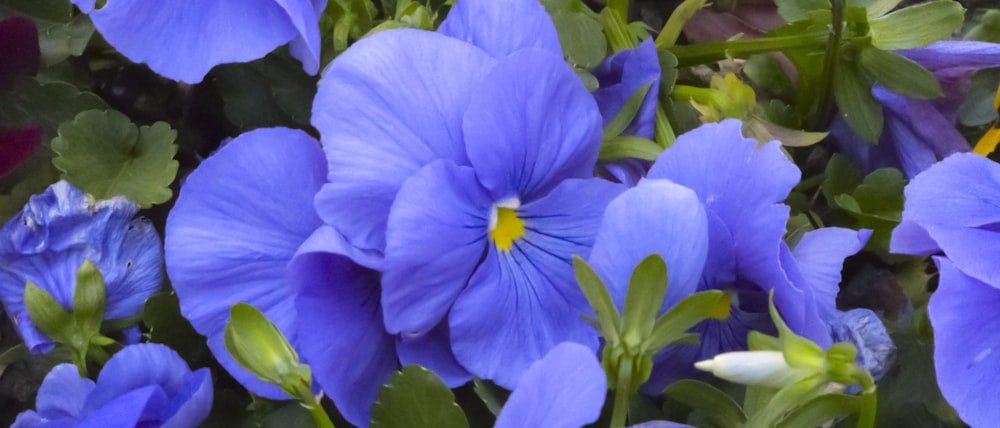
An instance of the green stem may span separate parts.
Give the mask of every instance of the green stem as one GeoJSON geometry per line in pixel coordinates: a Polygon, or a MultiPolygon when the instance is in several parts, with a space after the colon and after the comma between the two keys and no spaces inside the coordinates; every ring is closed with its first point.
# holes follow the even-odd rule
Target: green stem
{"type": "Polygon", "coordinates": [[[316,402],[315,404],[305,406],[309,409],[317,428],[335,428],[331,420],[320,403],[316,402]]]}
{"type": "Polygon", "coordinates": [[[703,64],[709,63],[725,59],[730,56],[735,57],[742,57],[750,55],[796,48],[820,48],[827,44],[830,33],[823,31],[791,36],[781,36],[746,39],[673,46],[668,49],[677,57],[679,67],[703,64]]]}
{"type": "Polygon", "coordinates": [[[806,129],[824,129],[832,110],[833,86],[834,75],[838,61],[840,46],[843,38],[844,14],[844,0],[831,0],[832,12],[832,20],[831,25],[832,31],[829,35],[824,56],[824,65],[821,80],[821,91],[815,109],[815,114],[811,116],[814,123],[806,129]]]}
{"type": "Polygon", "coordinates": [[[877,398],[876,387],[874,380],[868,372],[855,366],[855,377],[859,382],[862,388],[862,403],[858,418],[858,422],[855,428],[874,428],[877,408],[877,398]]]}
{"type": "Polygon", "coordinates": [[[79,349],[72,349],[72,357],[74,365],[76,365],[80,376],[85,378],[88,377],[88,373],[86,359],[86,349],[81,350],[79,349]]]}
{"type": "Polygon", "coordinates": [[[618,370],[610,428],[617,428],[625,427],[627,420],[627,416],[630,402],[631,388],[632,368],[633,360],[625,355],[622,359],[618,370]]]}
{"type": "Polygon", "coordinates": [[[629,15],[629,0],[608,0],[606,7],[615,11],[626,23],[629,15]]]}
{"type": "Polygon", "coordinates": [[[676,139],[676,135],[670,123],[662,104],[658,102],[656,109],[654,128],[654,141],[663,148],[668,148],[672,146],[676,139]]]}

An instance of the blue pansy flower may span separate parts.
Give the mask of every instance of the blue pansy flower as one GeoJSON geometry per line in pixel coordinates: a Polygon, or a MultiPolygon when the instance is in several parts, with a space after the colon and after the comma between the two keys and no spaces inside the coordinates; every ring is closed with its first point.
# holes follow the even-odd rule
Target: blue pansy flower
{"type": "MultiPolygon", "coordinates": [[[[657,395],[671,381],[692,373],[692,363],[720,353],[746,349],[747,333],[751,330],[775,332],[768,313],[768,295],[773,289],[775,304],[790,327],[797,333],[827,347],[832,343],[827,322],[836,314],[835,301],[843,258],[862,249],[869,233],[836,228],[826,228],[806,233],[793,250],[783,240],[790,209],[781,203],[799,179],[800,172],[783,154],[777,141],[758,147],[757,141],[743,137],[739,120],[727,120],[716,124],[706,124],[679,137],[675,145],[661,154],[646,177],[647,181],[668,181],[692,190],[704,207],[707,219],[707,252],[702,263],[699,251],[676,249],[677,245],[694,245],[696,236],[664,242],[664,237],[651,231],[666,227],[655,222],[657,211],[650,207],[660,205],[635,201],[633,211],[650,210],[649,221],[642,222],[638,214],[623,214],[605,219],[591,258],[596,270],[604,263],[613,263],[617,268],[608,270],[605,279],[618,305],[623,303],[629,271],[647,254],[657,252],[664,256],[671,274],[665,309],[692,290],[720,289],[726,292],[731,305],[729,318],[722,320],[706,320],[693,329],[702,336],[699,345],[670,347],[657,355],[651,379],[643,389],[657,395]],[[610,226],[614,231],[605,235],[603,228],[610,226]]],[[[688,233],[697,233],[693,225],[688,233]]]]}
{"type": "Polygon", "coordinates": [[[71,0],[81,11],[89,15],[96,28],[106,40],[120,52],[134,62],[148,64],[152,70],[168,78],[189,83],[198,83],[212,67],[219,64],[251,61],[262,57],[281,45],[289,44],[291,54],[301,61],[306,72],[314,74],[319,70],[320,52],[319,18],[328,0],[160,0],[156,1],[134,0],[112,0],[98,8],[95,4],[98,0],[71,0]]]}
{"type": "MultiPolygon", "coordinates": [[[[532,362],[558,343],[569,340],[597,346],[597,335],[578,315],[589,307],[573,280],[570,255],[586,255],[605,204],[621,190],[618,185],[591,178],[600,145],[601,118],[596,103],[563,60],[554,31],[536,31],[553,25],[538,2],[523,0],[509,4],[524,15],[507,14],[508,4],[472,0],[458,3],[450,19],[482,19],[474,24],[446,21],[442,33],[407,30],[388,31],[363,39],[333,62],[325,72],[315,101],[313,123],[322,135],[328,160],[329,180],[315,200],[319,215],[359,250],[384,254],[381,302],[387,330],[415,341],[432,334],[449,338],[455,359],[470,372],[509,387],[532,362]]],[[[413,350],[424,357],[449,356],[446,349],[413,350]]]]}
{"type": "MultiPolygon", "coordinates": [[[[381,260],[344,244],[344,238],[317,218],[312,207],[313,197],[326,178],[325,158],[317,141],[301,131],[279,128],[255,130],[235,138],[199,166],[187,179],[167,222],[166,255],[168,270],[183,312],[198,332],[208,337],[208,345],[219,362],[241,383],[256,394],[275,399],[289,398],[286,394],[240,367],[224,348],[223,333],[231,305],[246,301],[261,310],[284,334],[312,368],[320,384],[348,420],[359,426],[367,423],[370,405],[376,400],[378,389],[399,366],[396,338],[385,332],[379,305],[379,272],[372,270],[381,260]]],[[[434,370],[448,374],[448,366],[431,366],[434,370]]],[[[398,348],[406,350],[410,342],[405,340],[398,348]]]]}
{"type": "MultiPolygon", "coordinates": [[[[612,55],[590,71],[598,79],[599,87],[592,93],[600,109],[604,126],[608,125],[636,92],[644,85],[650,86],[636,115],[621,135],[626,136],[636,136],[648,139],[654,139],[656,107],[658,99],[661,71],[657,52],[652,39],[647,39],[636,48],[623,50],[612,55]]],[[[649,169],[651,162],[638,159],[624,159],[601,165],[617,181],[633,186],[649,169]]]]}
{"type": "Polygon", "coordinates": [[[872,93],[884,108],[884,123],[883,132],[877,144],[868,143],[853,133],[842,119],[835,121],[831,129],[841,150],[865,170],[869,172],[882,167],[893,167],[901,170],[909,177],[913,177],[933,164],[953,153],[971,151],[968,142],[956,128],[955,124],[959,110],[969,88],[972,76],[977,70],[1000,66],[1000,44],[970,41],[940,41],[925,47],[906,50],[898,52],[931,71],[938,80],[944,95],[938,99],[923,100],[906,97],[877,84],[872,89],[872,93]]]}
{"type": "Polygon", "coordinates": [[[538,427],[561,428],[578,428],[594,422],[598,419],[607,393],[606,376],[592,348],[570,342],[564,342],[554,347],[542,358],[535,362],[526,370],[504,405],[493,427],[498,428],[538,427]]]}
{"type": "Polygon", "coordinates": [[[121,196],[106,200],[98,201],[63,180],[50,186],[43,194],[32,196],[27,205],[0,229],[0,297],[8,314],[30,350],[36,353],[48,352],[55,344],[36,328],[29,317],[23,298],[26,282],[30,281],[49,293],[67,310],[72,310],[77,270],[85,260],[90,259],[102,273],[106,286],[106,300],[105,319],[127,318],[139,313],[145,300],[160,289],[163,279],[162,250],[158,234],[148,221],[134,217],[139,209],[138,205],[121,196]]]}
{"type": "Polygon", "coordinates": [[[928,312],[934,335],[934,357],[937,380],[943,395],[965,422],[973,426],[993,426],[1000,417],[1000,386],[996,382],[996,373],[1000,372],[1000,320],[994,315],[1000,304],[1000,271],[997,267],[995,253],[1000,246],[1000,234],[996,226],[1000,220],[1000,165],[980,155],[963,153],[953,155],[916,176],[905,189],[906,201],[901,224],[893,231],[891,250],[896,253],[922,255],[931,253],[940,273],[939,285],[929,301],[928,312]]]}
{"type": "Polygon", "coordinates": [[[127,346],[113,356],[105,365],[95,382],[79,376],[77,368],[71,364],[59,364],[49,372],[38,391],[36,409],[20,413],[12,427],[18,428],[47,427],[195,427],[207,417],[212,406],[213,394],[211,373],[206,367],[192,372],[188,365],[175,351],[164,345],[150,343],[127,346]]]}

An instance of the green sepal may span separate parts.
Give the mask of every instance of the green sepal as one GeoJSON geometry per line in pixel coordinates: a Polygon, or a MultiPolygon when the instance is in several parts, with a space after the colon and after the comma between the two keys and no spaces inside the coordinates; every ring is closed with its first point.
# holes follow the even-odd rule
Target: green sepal
{"type": "Polygon", "coordinates": [[[871,94],[872,83],[864,74],[857,62],[841,60],[836,65],[833,82],[834,97],[841,116],[856,134],[869,143],[877,143],[883,129],[884,114],[882,105],[871,94]]]}
{"type": "Polygon", "coordinates": [[[27,281],[24,293],[24,300],[28,314],[36,328],[56,342],[69,344],[76,335],[73,315],[59,304],[50,293],[42,289],[32,282],[27,281]]]}
{"type": "Polygon", "coordinates": [[[592,11],[580,0],[545,0],[541,2],[551,17],[558,35],[563,54],[569,63],[581,68],[588,69],[599,64],[608,55],[608,40],[602,31],[602,27],[596,13],[592,11]]]}
{"type": "Polygon", "coordinates": [[[772,428],[787,411],[811,400],[822,393],[825,386],[828,382],[823,374],[817,374],[803,379],[779,389],[762,409],[751,416],[749,421],[743,426],[746,428],[772,428]]]}
{"type": "Polygon", "coordinates": [[[612,119],[605,127],[603,133],[603,139],[607,140],[621,135],[635,119],[650,89],[653,82],[648,82],[637,89],[612,119]]]}
{"type": "Polygon", "coordinates": [[[828,11],[832,8],[829,0],[776,0],[777,12],[785,22],[790,23],[809,19],[813,11],[828,11]]]}
{"type": "Polygon", "coordinates": [[[655,40],[655,44],[657,48],[668,48],[674,46],[686,22],[706,4],[706,0],[684,0],[678,5],[677,5],[669,17],[655,40]]]}
{"type": "Polygon", "coordinates": [[[662,257],[655,253],[646,257],[634,268],[629,283],[623,307],[621,335],[626,347],[636,349],[650,334],[656,322],[657,316],[665,298],[668,282],[668,269],[662,257]]]}
{"type": "Polygon", "coordinates": [[[893,91],[911,98],[924,99],[932,99],[944,96],[937,78],[932,73],[914,61],[895,53],[869,46],[862,49],[859,55],[859,62],[863,69],[875,80],[887,88],[893,91]]]}
{"type": "Polygon", "coordinates": [[[728,394],[711,385],[701,381],[690,379],[682,379],[671,384],[666,387],[664,394],[672,399],[700,412],[713,427],[738,427],[743,425],[747,419],[739,404],[728,394]]]}
{"type": "Polygon", "coordinates": [[[469,424],[462,409],[456,403],[452,391],[432,372],[420,366],[409,365],[393,374],[388,383],[381,387],[378,394],[378,401],[372,405],[370,428],[467,428],[469,424]]]}
{"type": "Polygon", "coordinates": [[[266,382],[276,385],[290,395],[306,403],[316,401],[311,392],[311,371],[309,367],[301,363],[296,352],[275,325],[268,320],[259,310],[247,303],[235,303],[230,310],[231,319],[227,322],[224,332],[224,343],[228,352],[240,366],[266,382]]]}
{"type": "Polygon", "coordinates": [[[751,330],[748,334],[748,350],[753,351],[762,351],[766,350],[781,351],[781,341],[776,337],[767,335],[755,330],[751,330]]]}
{"type": "Polygon", "coordinates": [[[803,368],[820,369],[821,372],[826,370],[824,368],[825,362],[825,351],[813,342],[794,333],[783,320],[775,307],[773,299],[774,292],[771,290],[769,302],[769,309],[771,317],[778,331],[783,355],[788,365],[794,368],[803,368]]]}
{"type": "Polygon", "coordinates": [[[946,39],[961,26],[964,20],[964,9],[960,3],[949,0],[931,1],[907,7],[869,21],[872,44],[878,48],[888,50],[908,49],[926,46],[934,42],[946,39]]]}
{"type": "Polygon", "coordinates": [[[106,286],[102,275],[98,268],[88,258],[79,267],[76,274],[76,285],[74,290],[72,314],[80,332],[89,337],[99,335],[102,322],[104,318],[106,302],[106,286]]]}
{"type": "Polygon", "coordinates": [[[641,137],[631,136],[618,136],[604,141],[600,149],[599,160],[608,162],[626,158],[634,158],[653,161],[664,151],[663,147],[655,142],[641,137]]]}
{"type": "Polygon", "coordinates": [[[576,279],[585,296],[595,312],[602,335],[608,342],[610,348],[620,342],[619,328],[621,316],[615,306],[608,290],[596,272],[581,258],[573,255],[573,266],[576,279]]]}
{"type": "Polygon", "coordinates": [[[638,44],[635,36],[628,26],[620,13],[612,8],[606,6],[599,15],[599,18],[602,28],[612,52],[617,52],[622,50],[635,48],[638,44]]]}
{"type": "Polygon", "coordinates": [[[726,296],[722,290],[707,290],[690,295],[676,304],[667,312],[657,319],[651,332],[643,346],[648,351],[655,352],[687,335],[687,330],[705,319],[710,318],[718,303],[726,296]]]}
{"type": "Polygon", "coordinates": [[[862,400],[860,397],[841,394],[829,394],[816,397],[799,406],[788,413],[775,427],[780,428],[790,428],[823,426],[827,422],[843,416],[855,413],[860,409],[862,400]]]}

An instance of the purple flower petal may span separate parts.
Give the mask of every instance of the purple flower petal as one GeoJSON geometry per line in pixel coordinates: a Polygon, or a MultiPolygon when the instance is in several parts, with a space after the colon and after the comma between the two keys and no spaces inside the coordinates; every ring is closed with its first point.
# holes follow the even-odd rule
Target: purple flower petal
{"type": "Polygon", "coordinates": [[[439,33],[470,43],[498,59],[522,49],[533,48],[543,49],[562,57],[562,52],[556,30],[550,16],[537,0],[510,0],[502,2],[491,0],[463,0],[457,2],[449,12],[447,17],[438,29],[439,33]]]}
{"type": "Polygon", "coordinates": [[[495,61],[478,48],[438,34],[415,30],[394,30],[379,33],[361,40],[336,59],[324,72],[314,104],[312,124],[321,132],[329,165],[329,181],[316,198],[316,208],[322,218],[346,236],[351,244],[363,249],[383,251],[385,245],[385,230],[391,204],[404,181],[423,166],[437,159],[449,159],[460,165],[468,164],[462,132],[462,118],[472,94],[495,61]]]}
{"type": "Polygon", "coordinates": [[[515,53],[501,61],[486,78],[471,99],[463,124],[463,129],[469,158],[479,180],[497,201],[516,196],[522,201],[537,199],[552,190],[562,179],[592,177],[600,146],[600,115],[595,103],[578,78],[559,56],[540,50],[524,50],[515,53]]]}
{"type": "Polygon", "coordinates": [[[650,139],[654,138],[654,124],[661,71],[657,54],[652,37],[640,44],[637,48],[619,51],[606,59],[590,72],[598,79],[599,87],[592,94],[597,103],[605,126],[609,124],[640,87],[650,83],[649,89],[636,116],[622,134],[650,139]]]}

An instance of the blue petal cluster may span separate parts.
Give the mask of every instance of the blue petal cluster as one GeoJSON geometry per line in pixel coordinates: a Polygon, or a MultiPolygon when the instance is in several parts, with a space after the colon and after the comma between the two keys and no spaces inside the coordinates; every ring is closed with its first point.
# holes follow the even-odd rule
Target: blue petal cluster
{"type": "Polygon", "coordinates": [[[916,176],[905,189],[906,201],[901,224],[893,231],[891,250],[896,253],[925,255],[931,253],[940,273],[939,284],[929,303],[928,312],[934,331],[934,358],[937,380],[943,395],[970,426],[993,426],[1000,417],[1000,386],[994,380],[1000,368],[1000,320],[994,315],[1000,304],[1000,275],[995,254],[1000,245],[1000,165],[984,157],[964,153],[953,155],[916,176]]]}
{"type": "Polygon", "coordinates": [[[195,427],[207,417],[212,406],[213,394],[211,373],[206,367],[192,372],[185,361],[173,350],[161,344],[140,344],[126,347],[114,355],[105,365],[96,382],[79,376],[77,369],[73,364],[61,364],[54,367],[44,379],[36,399],[36,410],[19,413],[13,428],[72,427],[195,427]]]}
{"type": "Polygon", "coordinates": [[[756,141],[742,136],[740,121],[727,120],[717,124],[708,124],[680,136],[674,146],[659,156],[646,178],[609,205],[589,261],[606,283],[619,308],[623,303],[631,270],[648,254],[660,253],[669,268],[669,286],[664,311],[691,292],[713,289],[725,290],[732,306],[726,320],[706,320],[693,329],[702,336],[698,345],[669,347],[654,357],[653,375],[644,387],[647,392],[657,395],[671,381],[692,375],[692,363],[723,352],[745,350],[749,330],[775,333],[768,312],[768,294],[773,291],[775,305],[792,330],[825,347],[832,343],[828,323],[835,317],[835,300],[844,258],[861,250],[871,231],[826,228],[808,232],[792,249],[783,239],[790,209],[781,203],[799,179],[799,170],[786,158],[777,141],[758,147],[756,141]]]}
{"type": "Polygon", "coordinates": [[[82,12],[88,14],[101,35],[120,52],[134,62],[148,64],[152,70],[168,78],[189,83],[199,83],[213,66],[220,64],[251,61],[262,57],[281,45],[289,44],[291,54],[301,61],[306,72],[314,74],[319,70],[320,52],[319,18],[326,6],[328,0],[213,0],[208,2],[197,0],[113,0],[98,9],[95,4],[98,0],[71,0],[82,12]]]}
{"type": "Polygon", "coordinates": [[[884,107],[884,128],[877,144],[868,143],[853,133],[842,119],[835,121],[831,129],[841,150],[868,172],[885,166],[899,169],[912,178],[938,161],[954,153],[972,151],[968,143],[955,126],[958,113],[970,85],[973,74],[980,69],[1000,66],[1000,44],[969,41],[940,41],[926,47],[906,50],[899,52],[932,72],[938,80],[944,95],[937,99],[923,100],[906,97],[877,84],[872,89],[872,93],[884,107]]]}
{"type": "Polygon", "coordinates": [[[55,344],[34,326],[28,314],[23,298],[26,282],[30,281],[49,293],[67,310],[72,310],[77,270],[85,260],[90,259],[102,273],[106,287],[106,306],[105,319],[127,318],[139,313],[145,300],[160,289],[163,279],[163,253],[158,234],[150,223],[143,219],[134,217],[140,207],[123,197],[98,201],[63,180],[52,185],[42,194],[31,197],[29,203],[0,229],[0,300],[31,352],[45,353],[55,344]]]}

